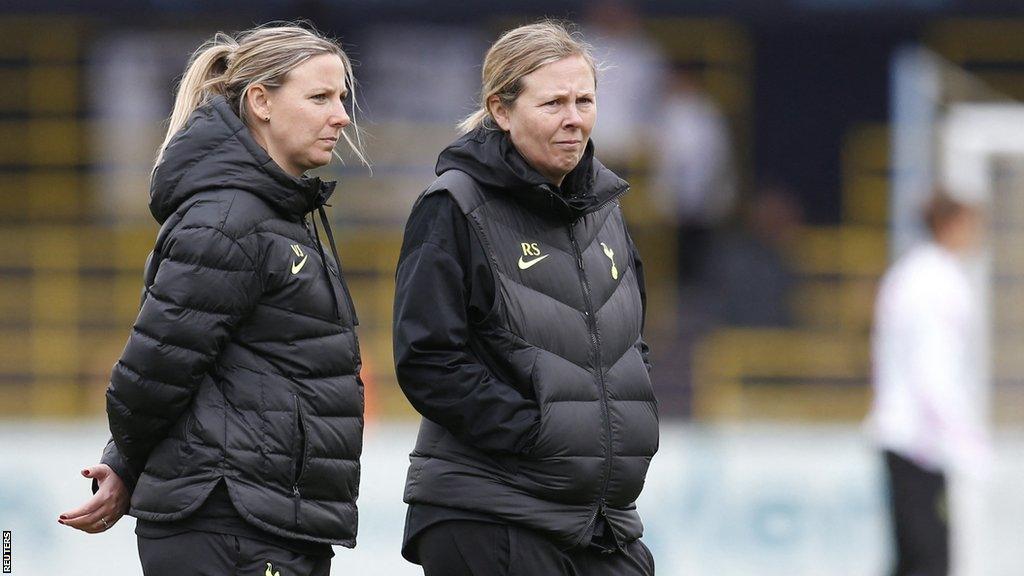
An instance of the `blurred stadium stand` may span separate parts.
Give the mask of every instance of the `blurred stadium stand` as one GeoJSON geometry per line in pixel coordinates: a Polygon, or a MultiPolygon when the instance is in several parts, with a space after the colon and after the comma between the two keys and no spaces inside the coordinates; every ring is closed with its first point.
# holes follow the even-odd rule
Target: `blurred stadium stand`
{"type": "MultiPolygon", "coordinates": [[[[786,254],[798,277],[791,295],[793,325],[767,328],[710,325],[693,345],[694,355],[680,354],[679,318],[690,313],[677,302],[674,244],[663,241],[670,231],[648,193],[649,177],[642,149],[625,169],[634,187],[624,204],[650,277],[649,328],[666,415],[710,420],[751,418],[856,421],[864,414],[868,398],[868,338],[875,285],[888,261],[889,133],[884,106],[866,105],[844,110],[824,101],[818,108],[766,110],[783,92],[804,103],[822,100],[811,79],[779,87],[773,81],[793,78],[791,69],[773,77],[772,64],[799,45],[801,32],[807,32],[812,46],[820,46],[821,29],[848,15],[851,30],[836,41],[842,48],[864,43],[864,63],[854,54],[840,58],[855,67],[835,73],[882,78],[887,71],[871,69],[899,43],[921,41],[1008,95],[1024,96],[1024,51],[1019,42],[1024,20],[963,18],[960,5],[937,1],[934,15],[915,2],[887,12],[880,46],[867,46],[873,3],[846,2],[847,12],[823,2],[802,2],[771,14],[739,1],[732,12],[699,4],[641,3],[645,31],[675,67],[693,71],[729,123],[741,188],[747,195],[765,178],[779,179],[794,187],[808,217],[786,254]],[[839,150],[822,165],[799,166],[801,149],[839,150]],[[779,133],[794,114],[807,115],[788,132],[793,150],[778,149],[779,133]],[[835,189],[824,186],[806,173],[835,173],[835,189]],[[800,129],[810,122],[828,125],[828,131],[800,129]]],[[[0,15],[0,158],[0,267],[5,281],[0,286],[0,414],[13,417],[99,414],[108,369],[118,354],[137,307],[141,268],[157,229],[144,211],[148,161],[160,135],[161,116],[129,118],[111,133],[109,114],[100,114],[95,103],[121,88],[90,83],[102,45],[128,33],[144,44],[148,34],[161,43],[173,29],[183,65],[188,49],[211,31],[249,25],[227,16],[217,3],[175,5],[170,25],[159,25],[160,3],[148,4],[135,26],[115,2],[100,3],[108,9],[87,15],[69,5],[48,14],[35,5],[14,3],[27,15],[0,15]],[[128,153],[115,157],[104,137],[129,130],[128,153]]],[[[385,415],[410,415],[392,374],[389,330],[393,275],[404,216],[416,195],[430,179],[434,154],[454,137],[453,119],[416,121],[374,116],[375,102],[367,100],[365,124],[375,165],[373,178],[353,164],[325,171],[342,181],[333,211],[345,264],[364,323],[361,328],[376,410],[385,415]]],[[[441,2],[429,18],[422,7],[383,2],[377,15],[368,7],[269,2],[255,6],[252,17],[314,15],[328,31],[338,27],[357,48],[377,30],[387,39],[390,14],[405,23],[452,17],[447,33],[473,33],[485,39],[504,27],[539,14],[539,2],[496,13],[455,12],[454,4],[441,2]],[[365,18],[365,31],[344,22],[349,14],[365,18]]],[[[885,102],[888,86],[864,83],[871,102],[885,102]]],[[[164,102],[157,109],[169,108],[171,78],[164,78],[164,102]]],[[[373,64],[373,57],[355,48],[356,58],[373,64]]],[[[579,5],[563,3],[570,15],[579,5]]],[[[464,94],[466,110],[474,94],[464,94]]]]}
{"type": "MultiPolygon", "coordinates": [[[[660,571],[670,574],[878,574],[886,555],[880,463],[857,428],[870,400],[869,338],[875,289],[893,253],[895,124],[890,122],[893,57],[901,46],[922,45],[943,58],[959,81],[947,83],[942,106],[991,92],[1024,101],[1024,12],[1018,2],[950,0],[696,0],[686,1],[637,1],[644,34],[659,47],[673,69],[692,72],[727,121],[741,200],[753,200],[764,187],[781,186],[797,199],[803,219],[781,246],[780,263],[790,266],[786,321],[771,325],[729,323],[680,294],[673,225],[653,195],[650,151],[641,145],[620,168],[634,186],[623,205],[648,274],[648,337],[663,416],[663,442],[641,504],[660,571]]],[[[374,175],[352,161],[323,170],[340,184],[329,211],[360,318],[369,417],[361,547],[338,557],[338,565],[415,574],[396,554],[403,510],[397,495],[414,429],[414,414],[394,382],[390,331],[395,270],[405,217],[418,193],[431,181],[436,154],[454,138],[457,115],[470,111],[483,50],[501,29],[548,15],[583,20],[588,3],[564,0],[468,3],[454,0],[251,1],[243,14],[229,1],[7,0],[0,12],[0,421],[0,516],[41,560],[52,554],[52,573],[79,573],[78,558],[119,557],[125,574],[136,570],[130,532],[122,523],[115,549],[60,528],[38,511],[71,503],[87,490],[69,479],[101,448],[105,384],[138,309],[142,268],[158,229],[146,209],[149,169],[171,102],[173,84],[193,47],[217,30],[237,30],[271,19],[307,17],[351,46],[365,97],[361,117],[374,175]]],[[[993,487],[1002,514],[992,522],[993,568],[983,576],[1019,574],[1022,558],[1017,542],[1024,506],[1018,487],[1024,444],[1019,428],[1024,419],[1024,169],[1011,162],[993,207],[993,256],[999,275],[993,300],[995,416],[1004,426],[993,487]]],[[[738,212],[726,232],[741,231],[745,223],[738,212]]]]}

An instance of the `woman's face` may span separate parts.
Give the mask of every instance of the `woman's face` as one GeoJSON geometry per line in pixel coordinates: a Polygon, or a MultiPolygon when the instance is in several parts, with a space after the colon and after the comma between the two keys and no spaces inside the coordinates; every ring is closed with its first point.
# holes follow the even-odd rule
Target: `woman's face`
{"type": "Polygon", "coordinates": [[[252,130],[257,140],[280,167],[293,176],[300,177],[305,171],[328,164],[344,127],[351,123],[343,103],[348,94],[345,79],[345,68],[340,56],[325,54],[311,58],[288,73],[282,86],[270,89],[257,85],[249,90],[249,108],[253,113],[252,130]]]}
{"type": "Polygon", "coordinates": [[[594,74],[582,56],[571,56],[546,65],[523,77],[523,90],[511,107],[505,107],[495,95],[487,103],[500,128],[508,132],[514,145],[532,167],[555,184],[560,185],[565,176],[580,162],[596,120],[597,109],[594,74]]]}

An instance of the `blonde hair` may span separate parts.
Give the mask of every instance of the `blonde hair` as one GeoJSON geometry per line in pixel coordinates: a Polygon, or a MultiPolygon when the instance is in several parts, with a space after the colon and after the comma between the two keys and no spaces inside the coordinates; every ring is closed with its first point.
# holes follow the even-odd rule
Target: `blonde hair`
{"type": "Polygon", "coordinates": [[[505,32],[489,49],[483,62],[481,98],[478,109],[458,124],[459,132],[466,133],[486,124],[488,119],[493,120],[487,102],[493,96],[497,95],[504,106],[511,106],[523,90],[522,78],[543,66],[571,56],[580,56],[585,60],[593,73],[596,87],[598,67],[594,59],[591,46],[586,43],[570,23],[551,20],[543,20],[536,23],[522,26],[505,32]]]}
{"type": "Polygon", "coordinates": [[[194,52],[180,82],[165,137],[157,152],[156,164],[160,163],[165,149],[193,112],[216,96],[222,95],[235,107],[242,122],[249,126],[249,112],[245,96],[249,88],[258,83],[272,89],[283,85],[289,72],[317,55],[332,54],[341,58],[345,71],[345,79],[352,102],[352,125],[355,139],[345,130],[341,133],[351,149],[364,165],[369,166],[363,147],[360,130],[355,120],[355,112],[358,108],[355,91],[355,83],[351,62],[337,41],[326,37],[317,31],[307,22],[274,22],[241,32],[233,36],[222,32],[217,33],[194,52]]]}

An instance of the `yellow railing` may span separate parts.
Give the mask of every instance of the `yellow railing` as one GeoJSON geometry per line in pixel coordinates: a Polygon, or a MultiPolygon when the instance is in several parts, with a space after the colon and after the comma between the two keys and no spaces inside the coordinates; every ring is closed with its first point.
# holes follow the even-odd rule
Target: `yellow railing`
{"type": "MultiPolygon", "coordinates": [[[[82,116],[82,51],[88,32],[74,21],[0,18],[0,54],[25,65],[0,67],[0,112],[14,113],[0,123],[0,163],[19,166],[0,176],[0,235],[0,312],[4,321],[0,327],[0,415],[67,415],[99,413],[110,368],[122,349],[139,302],[142,266],[156,234],[156,224],[143,217],[137,224],[100,225],[95,222],[96,185],[83,167],[111,160],[89,146],[98,125],[82,116]]],[[[794,296],[800,327],[792,330],[720,330],[711,335],[696,354],[696,404],[702,417],[854,417],[865,403],[867,329],[875,284],[887,258],[883,225],[887,211],[885,127],[869,126],[852,133],[844,150],[844,227],[803,229],[793,258],[805,279],[794,296]]],[[[383,413],[409,413],[393,378],[390,329],[394,271],[401,240],[400,225],[378,227],[338,227],[339,248],[362,321],[360,336],[377,407],[383,413]]],[[[731,122],[741,172],[749,173],[752,49],[742,25],[722,19],[683,19],[647,22],[647,29],[673,61],[691,65],[731,122]]],[[[370,220],[390,221],[398,203],[408,203],[429,180],[429,171],[381,177],[387,165],[426,161],[416,156],[425,147],[432,155],[452,138],[451,126],[377,126],[370,144],[380,170],[371,181],[363,174],[346,177],[336,211],[351,210],[370,220]]],[[[674,282],[675,246],[647,195],[641,158],[625,208],[644,256],[649,292],[648,332],[653,345],[672,346],[660,337],[671,332],[677,314],[674,282]]]]}
{"type": "Polygon", "coordinates": [[[699,419],[714,420],[771,419],[856,420],[864,414],[868,397],[867,380],[869,364],[867,339],[857,334],[844,334],[834,331],[723,328],[717,330],[699,345],[695,355],[695,414],[699,419]]]}
{"type": "Polygon", "coordinates": [[[793,244],[790,257],[801,279],[791,298],[797,324],[792,330],[718,328],[699,344],[694,357],[694,407],[698,419],[753,419],[856,420],[864,416],[870,393],[869,335],[877,283],[889,263],[888,238],[888,130],[883,126],[869,125],[852,128],[845,140],[842,155],[843,222],[840,226],[804,227],[793,244]]]}
{"type": "MultiPolygon", "coordinates": [[[[0,229],[0,269],[5,270],[5,281],[0,286],[0,309],[6,322],[0,330],[0,376],[9,381],[22,381],[24,385],[0,386],[0,415],[68,415],[92,412],[102,401],[102,390],[137,313],[142,284],[142,267],[156,237],[156,224],[127,228],[108,228],[96,225],[32,225],[10,226],[0,229]]],[[[373,369],[371,379],[383,388],[391,388],[390,324],[394,269],[400,245],[400,231],[391,228],[339,231],[338,241],[355,300],[360,304],[364,353],[373,369]]]]}

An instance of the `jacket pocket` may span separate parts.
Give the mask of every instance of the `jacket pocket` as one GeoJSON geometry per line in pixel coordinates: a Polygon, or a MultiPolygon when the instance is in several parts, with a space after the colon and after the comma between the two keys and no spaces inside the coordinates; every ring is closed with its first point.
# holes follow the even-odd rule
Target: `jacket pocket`
{"type": "Polygon", "coordinates": [[[306,467],[306,461],[308,454],[307,430],[305,416],[300,403],[298,395],[292,394],[294,406],[294,450],[293,487],[297,493],[306,467]]]}
{"type": "Polygon", "coordinates": [[[295,428],[294,449],[294,467],[293,472],[292,495],[294,506],[294,523],[297,528],[300,523],[301,494],[300,485],[305,471],[308,447],[306,421],[298,395],[293,394],[295,428]]]}
{"type": "Polygon", "coordinates": [[[541,353],[538,348],[535,352],[530,368],[530,384],[533,396],[538,412],[538,420],[532,441],[527,447],[524,456],[528,458],[535,458],[543,455],[541,448],[546,436],[545,433],[545,413],[543,401],[544,398],[543,391],[538,389],[538,360],[541,353]]]}
{"type": "Polygon", "coordinates": [[[519,466],[520,456],[513,454],[495,454],[493,458],[497,465],[505,472],[512,475],[517,475],[519,472],[519,466]]]}
{"type": "Polygon", "coordinates": [[[183,455],[190,458],[194,455],[195,445],[195,438],[192,432],[195,426],[196,420],[195,408],[190,406],[188,409],[188,413],[182,431],[183,455]]]}

